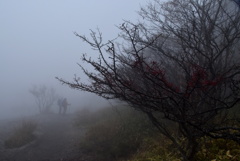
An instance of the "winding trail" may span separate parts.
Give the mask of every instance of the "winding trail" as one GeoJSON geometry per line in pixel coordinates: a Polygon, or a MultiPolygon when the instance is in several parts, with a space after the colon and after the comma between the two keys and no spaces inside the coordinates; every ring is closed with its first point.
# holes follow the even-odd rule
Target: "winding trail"
{"type": "Polygon", "coordinates": [[[66,115],[49,114],[45,115],[39,115],[29,118],[37,122],[38,126],[37,130],[35,132],[36,140],[29,144],[19,148],[13,149],[5,149],[3,146],[4,138],[10,135],[10,127],[17,124],[18,121],[13,122],[9,122],[4,124],[6,125],[0,124],[0,160],[3,161],[60,161],[71,160],[69,161],[75,160],[74,157],[79,159],[79,152],[76,145],[81,137],[83,137],[85,130],[79,129],[73,125],[74,117],[76,117],[72,114],[66,115]]]}

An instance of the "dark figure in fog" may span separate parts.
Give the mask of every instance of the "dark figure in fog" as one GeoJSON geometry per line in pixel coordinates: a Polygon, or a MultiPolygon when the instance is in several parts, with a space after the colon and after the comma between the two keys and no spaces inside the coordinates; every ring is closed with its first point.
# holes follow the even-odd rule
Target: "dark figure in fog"
{"type": "Polygon", "coordinates": [[[63,110],[63,114],[65,114],[67,110],[68,105],[70,105],[67,101],[67,99],[65,97],[62,103],[63,110]]]}
{"type": "Polygon", "coordinates": [[[64,98],[59,98],[57,102],[59,107],[59,114],[61,114],[63,109],[62,105],[63,99],[64,98]]]}
{"type": "Polygon", "coordinates": [[[58,100],[59,112],[59,114],[65,114],[67,110],[67,106],[70,105],[67,101],[67,99],[66,98],[62,99],[62,98],[58,100]]]}

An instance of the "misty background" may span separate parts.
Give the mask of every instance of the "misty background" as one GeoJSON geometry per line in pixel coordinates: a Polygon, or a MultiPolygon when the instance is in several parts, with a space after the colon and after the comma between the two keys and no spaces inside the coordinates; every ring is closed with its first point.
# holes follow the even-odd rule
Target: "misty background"
{"type": "MultiPolygon", "coordinates": [[[[92,94],[71,89],[67,86],[63,86],[54,78],[57,76],[71,81],[75,74],[84,79],[86,79],[77,64],[81,62],[80,58],[82,53],[86,53],[90,54],[93,52],[90,47],[85,44],[77,37],[72,33],[75,32],[88,36],[89,30],[99,28],[103,35],[105,41],[116,37],[118,33],[117,25],[121,24],[125,20],[129,20],[136,22],[138,17],[137,12],[141,5],[147,4],[146,0],[136,0],[132,1],[122,0],[103,0],[99,1],[95,0],[67,0],[37,0],[33,1],[27,0],[0,0],[0,94],[0,119],[9,118],[37,113],[38,109],[33,96],[28,91],[34,86],[44,85],[49,88],[54,88],[60,97],[66,97],[71,104],[69,112],[73,112],[80,108],[86,107],[93,108],[107,105],[108,102],[92,94]]],[[[57,104],[55,103],[52,108],[53,112],[57,112],[57,104]]]]}

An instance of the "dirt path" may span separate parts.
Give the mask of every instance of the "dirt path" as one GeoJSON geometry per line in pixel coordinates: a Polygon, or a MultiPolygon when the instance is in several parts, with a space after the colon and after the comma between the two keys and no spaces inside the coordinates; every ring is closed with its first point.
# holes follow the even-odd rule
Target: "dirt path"
{"type": "Polygon", "coordinates": [[[37,137],[35,141],[23,147],[14,149],[3,149],[3,138],[6,138],[7,132],[11,126],[17,123],[11,122],[11,124],[3,129],[3,126],[0,125],[0,140],[0,160],[3,161],[63,161],[67,159],[71,160],[71,158],[78,158],[79,153],[76,147],[76,144],[80,138],[84,135],[84,129],[78,129],[73,126],[74,115],[67,115],[63,116],[55,114],[50,114],[46,115],[41,115],[31,118],[36,121],[38,125],[36,132],[37,137]],[[1,133],[2,135],[2,141],[1,138],[1,133]]]}

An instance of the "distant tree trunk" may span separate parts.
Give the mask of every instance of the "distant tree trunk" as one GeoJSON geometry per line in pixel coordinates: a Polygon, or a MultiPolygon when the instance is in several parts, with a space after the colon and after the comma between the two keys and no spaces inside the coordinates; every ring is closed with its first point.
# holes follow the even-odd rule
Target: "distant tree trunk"
{"type": "Polygon", "coordinates": [[[57,98],[55,90],[53,88],[48,90],[46,86],[38,86],[40,87],[34,86],[33,88],[28,91],[35,97],[35,100],[38,107],[40,113],[49,113],[50,111],[51,106],[53,105],[57,98]]]}

